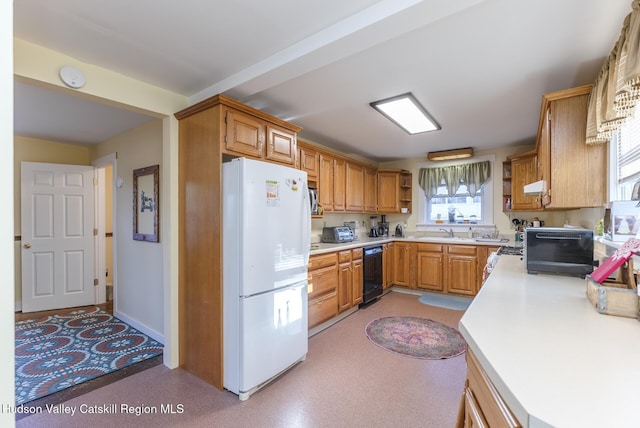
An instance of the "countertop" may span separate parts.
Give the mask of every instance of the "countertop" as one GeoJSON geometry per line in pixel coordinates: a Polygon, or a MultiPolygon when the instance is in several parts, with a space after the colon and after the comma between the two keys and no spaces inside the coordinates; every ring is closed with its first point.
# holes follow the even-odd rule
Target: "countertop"
{"type": "Polygon", "coordinates": [[[520,256],[500,256],[498,264],[460,321],[459,327],[469,346],[509,407],[524,427],[623,427],[640,425],[640,415],[637,407],[640,402],[640,323],[635,319],[598,314],[586,298],[586,283],[584,279],[549,275],[527,275],[520,256]]]}
{"type": "Polygon", "coordinates": [[[312,243],[311,248],[310,255],[315,255],[355,248],[372,246],[378,244],[382,244],[390,242],[414,242],[423,243],[428,242],[448,244],[461,244],[474,245],[497,246],[514,245],[513,241],[497,242],[477,241],[476,238],[470,238],[460,237],[448,238],[444,236],[422,236],[415,234],[410,234],[404,237],[398,237],[394,236],[370,238],[371,237],[360,237],[353,241],[345,243],[312,243]]]}

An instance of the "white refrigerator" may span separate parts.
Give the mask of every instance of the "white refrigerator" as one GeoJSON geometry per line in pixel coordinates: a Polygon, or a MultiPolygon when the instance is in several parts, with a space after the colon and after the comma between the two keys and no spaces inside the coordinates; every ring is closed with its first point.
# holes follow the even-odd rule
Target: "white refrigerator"
{"type": "Polygon", "coordinates": [[[244,400],[269,381],[306,357],[308,346],[308,320],[307,267],[310,245],[311,214],[306,172],[284,166],[243,158],[238,158],[223,164],[223,356],[224,387],[244,400]]]}

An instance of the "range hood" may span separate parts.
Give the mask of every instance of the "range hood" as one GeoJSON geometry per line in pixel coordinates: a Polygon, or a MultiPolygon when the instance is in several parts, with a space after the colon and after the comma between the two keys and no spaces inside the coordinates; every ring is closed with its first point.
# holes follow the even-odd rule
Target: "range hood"
{"type": "Polygon", "coordinates": [[[538,196],[546,193],[547,189],[547,184],[545,180],[540,180],[535,182],[528,184],[524,186],[524,191],[525,195],[530,196],[538,196]]]}

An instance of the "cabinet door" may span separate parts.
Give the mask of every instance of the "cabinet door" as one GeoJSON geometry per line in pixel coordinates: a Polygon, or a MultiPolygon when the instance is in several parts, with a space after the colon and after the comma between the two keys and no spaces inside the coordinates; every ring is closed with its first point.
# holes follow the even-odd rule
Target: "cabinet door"
{"type": "Polygon", "coordinates": [[[455,255],[449,254],[447,257],[447,292],[469,295],[475,295],[477,286],[477,256],[471,256],[455,255]]]}
{"type": "Polygon", "coordinates": [[[586,145],[586,123],[589,94],[583,94],[552,101],[549,106],[550,172],[550,179],[548,185],[549,200],[545,206],[549,208],[567,208],[602,207],[606,201],[607,144],[586,145]]]}
{"type": "Polygon", "coordinates": [[[375,169],[365,168],[364,175],[364,212],[376,212],[377,208],[377,174],[375,169]]]}
{"type": "Polygon", "coordinates": [[[346,210],[348,211],[363,212],[364,204],[364,166],[350,162],[346,162],[346,210]]]}
{"type": "Polygon", "coordinates": [[[318,154],[316,151],[306,148],[301,147],[299,151],[300,153],[299,159],[300,165],[300,169],[307,172],[308,178],[309,181],[313,180],[317,180],[318,176],[319,166],[318,154]]]}
{"type": "Polygon", "coordinates": [[[395,213],[400,212],[399,201],[399,173],[395,172],[378,172],[378,212],[385,213],[395,213]]]}
{"type": "Polygon", "coordinates": [[[537,210],[539,207],[537,196],[526,196],[524,193],[524,185],[529,184],[537,180],[537,157],[533,155],[512,159],[512,210],[537,210]]]}
{"type": "Polygon", "coordinates": [[[336,158],[334,161],[334,184],[333,207],[333,211],[345,211],[346,207],[346,163],[344,159],[336,158]]]}
{"type": "Polygon", "coordinates": [[[393,284],[401,286],[410,287],[411,283],[410,279],[411,253],[411,244],[405,243],[395,243],[395,247],[393,252],[394,258],[394,265],[393,269],[394,279],[393,284]]]}
{"type": "Polygon", "coordinates": [[[266,152],[266,159],[291,166],[295,165],[297,149],[296,137],[296,133],[274,125],[268,124],[266,128],[267,141],[266,152]]]}
{"type": "Polygon", "coordinates": [[[392,286],[394,281],[394,275],[393,277],[394,267],[394,243],[383,244],[383,289],[385,289],[392,286]]]}
{"type": "Polygon", "coordinates": [[[353,272],[352,295],[352,306],[356,306],[363,302],[363,264],[362,259],[354,259],[352,263],[353,272]]]}
{"type": "Polygon", "coordinates": [[[338,281],[338,270],[336,265],[316,269],[308,272],[308,277],[309,287],[308,285],[309,299],[326,293],[334,292],[338,281]]]}
{"type": "Polygon", "coordinates": [[[417,287],[419,288],[443,292],[444,290],[443,275],[443,257],[442,253],[418,252],[417,255],[417,287]]]}
{"type": "Polygon", "coordinates": [[[319,204],[323,207],[324,211],[334,211],[334,161],[333,157],[324,154],[320,154],[319,159],[319,187],[318,196],[319,204]]]}
{"type": "Polygon", "coordinates": [[[240,155],[244,155],[255,158],[264,158],[265,122],[257,118],[242,113],[232,109],[228,109],[225,118],[227,125],[227,131],[225,137],[225,146],[226,150],[240,155]]]}
{"type": "Polygon", "coordinates": [[[353,277],[351,263],[349,260],[349,262],[340,264],[338,268],[338,311],[339,313],[351,307],[352,297],[352,289],[353,277]]]}

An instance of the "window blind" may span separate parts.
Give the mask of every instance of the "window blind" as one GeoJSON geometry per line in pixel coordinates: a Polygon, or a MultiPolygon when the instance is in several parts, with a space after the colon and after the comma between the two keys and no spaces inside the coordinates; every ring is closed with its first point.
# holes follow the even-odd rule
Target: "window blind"
{"type": "Polygon", "coordinates": [[[624,124],[619,130],[617,141],[618,179],[618,183],[625,183],[640,179],[640,115],[636,114],[633,118],[624,124]]]}

